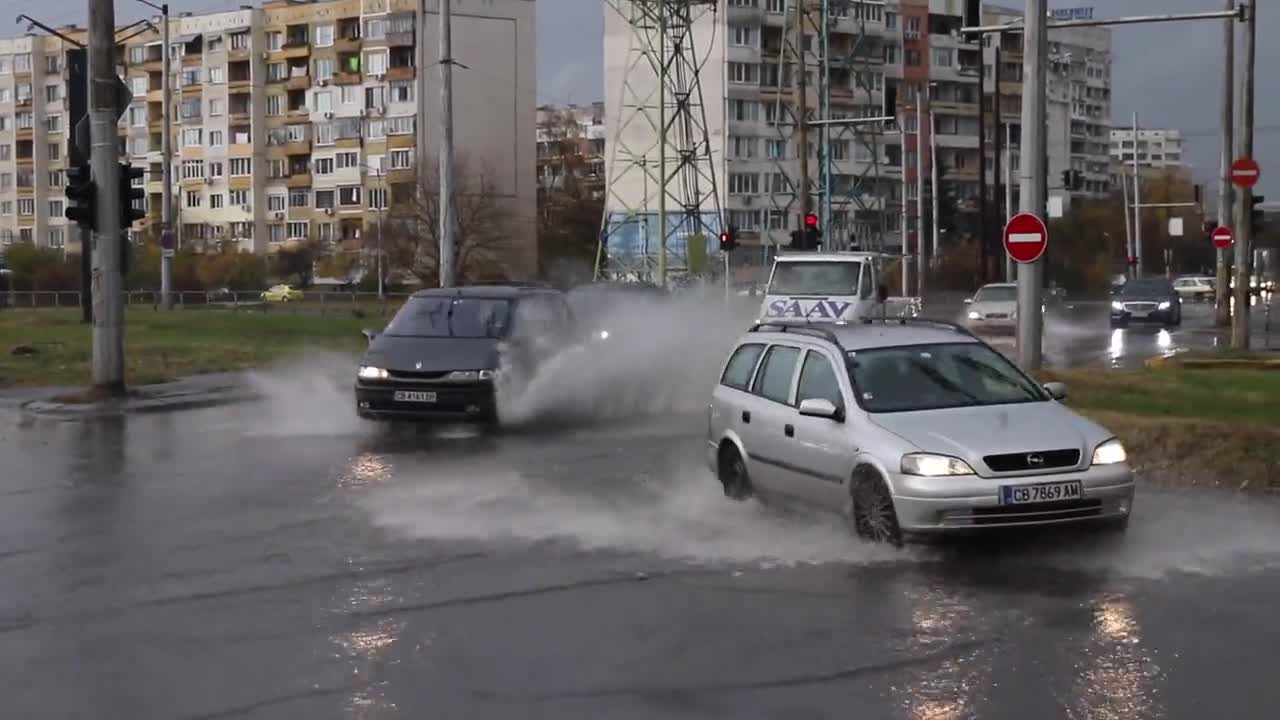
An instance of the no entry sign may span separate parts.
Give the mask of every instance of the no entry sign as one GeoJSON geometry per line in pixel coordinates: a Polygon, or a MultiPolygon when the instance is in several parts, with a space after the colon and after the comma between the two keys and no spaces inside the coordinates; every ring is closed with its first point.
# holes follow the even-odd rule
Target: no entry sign
{"type": "Polygon", "coordinates": [[[1233,242],[1233,232],[1229,227],[1223,226],[1219,226],[1212,232],[1211,239],[1214,247],[1218,249],[1225,249],[1231,246],[1233,242]]]}
{"type": "Polygon", "coordinates": [[[1039,259],[1047,248],[1048,232],[1043,220],[1033,213],[1020,213],[1010,219],[1004,230],[1003,240],[1007,255],[1017,263],[1030,263],[1039,259]]]}
{"type": "Polygon", "coordinates": [[[1252,158],[1240,158],[1234,162],[1231,168],[1231,180],[1233,184],[1242,187],[1251,187],[1255,185],[1260,178],[1260,167],[1252,158]]]}

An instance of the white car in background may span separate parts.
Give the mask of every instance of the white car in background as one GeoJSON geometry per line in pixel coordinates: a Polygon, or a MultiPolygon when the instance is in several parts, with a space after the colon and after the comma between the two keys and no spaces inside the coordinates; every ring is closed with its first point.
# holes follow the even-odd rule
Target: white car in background
{"type": "Polygon", "coordinates": [[[966,300],[965,325],[975,332],[1013,331],[1016,327],[1017,309],[1017,285],[1012,283],[995,283],[982,286],[973,297],[966,300]]]}
{"type": "Polygon", "coordinates": [[[1216,278],[1204,276],[1185,276],[1174,281],[1173,285],[1176,292],[1183,301],[1193,300],[1206,301],[1214,298],[1216,278]]]}

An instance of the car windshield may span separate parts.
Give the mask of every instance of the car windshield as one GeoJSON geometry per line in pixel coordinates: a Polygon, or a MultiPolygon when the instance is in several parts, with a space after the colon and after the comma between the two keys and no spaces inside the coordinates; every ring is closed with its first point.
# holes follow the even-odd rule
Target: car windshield
{"type": "Polygon", "coordinates": [[[768,292],[772,295],[818,295],[825,296],[858,294],[859,275],[862,263],[852,262],[812,261],[810,262],[779,262],[775,265],[768,292]]]}
{"type": "Polygon", "coordinates": [[[1167,280],[1143,280],[1142,279],[1129,281],[1121,290],[1121,294],[1125,296],[1161,295],[1169,292],[1169,284],[1167,280]]]}
{"type": "Polygon", "coordinates": [[[1016,302],[1017,297],[1016,292],[1016,287],[1012,286],[988,286],[980,289],[974,298],[974,302],[1016,302]]]}
{"type": "Polygon", "coordinates": [[[1042,401],[1050,399],[1045,391],[1029,379],[1002,355],[981,343],[949,343],[887,348],[850,352],[847,358],[848,370],[861,406],[871,413],[889,413],[1042,401]]]}
{"type": "Polygon", "coordinates": [[[383,334],[396,337],[449,337],[472,338],[498,338],[506,336],[510,323],[510,301],[497,298],[455,298],[443,296],[428,296],[409,299],[393,318],[383,334]]]}

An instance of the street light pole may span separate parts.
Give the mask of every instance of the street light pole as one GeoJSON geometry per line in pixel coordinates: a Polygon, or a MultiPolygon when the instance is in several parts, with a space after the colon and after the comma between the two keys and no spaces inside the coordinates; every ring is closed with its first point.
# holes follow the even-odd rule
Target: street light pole
{"type": "MultiPolygon", "coordinates": [[[[1235,350],[1248,350],[1250,343],[1250,306],[1252,273],[1251,268],[1253,232],[1252,227],[1253,194],[1251,188],[1246,188],[1240,194],[1238,228],[1235,229],[1234,308],[1232,319],[1231,347],[1235,350]]],[[[1245,158],[1252,158],[1254,150],[1256,27],[1257,0],[1252,0],[1247,4],[1248,12],[1244,29],[1244,60],[1241,104],[1240,155],[1245,158]]]]}
{"type": "MultiPolygon", "coordinates": [[[[1023,149],[1020,170],[1020,185],[1021,211],[1042,216],[1045,210],[1046,144],[1046,108],[1047,0],[1027,0],[1024,37],[1024,100],[1022,109],[1023,149]]],[[[1043,259],[1030,263],[1019,263],[1017,270],[1018,285],[1017,352],[1019,362],[1025,370],[1039,370],[1042,362],[1042,296],[1043,259]]]]}
{"type": "Polygon", "coordinates": [[[173,221],[173,197],[172,186],[173,156],[171,78],[171,64],[169,7],[167,3],[160,7],[162,15],[163,55],[162,63],[163,125],[162,148],[162,221],[161,244],[161,284],[162,306],[166,311],[173,308],[173,254],[175,247],[173,221]]]}
{"type": "MultiPolygon", "coordinates": [[[[1224,52],[1220,141],[1220,166],[1218,212],[1218,225],[1230,228],[1233,195],[1230,174],[1233,160],[1234,128],[1234,49],[1235,21],[1229,20],[1224,23],[1224,52]]],[[[1231,324],[1230,289],[1230,279],[1227,249],[1216,250],[1215,321],[1217,326],[1225,327],[1231,324]]],[[[1234,7],[1235,0],[1224,0],[1228,10],[1234,7]]]]}
{"type": "Polygon", "coordinates": [[[439,253],[438,270],[440,287],[450,287],[454,285],[454,258],[453,175],[453,110],[451,14],[451,0],[439,0],[439,61],[441,78],[440,99],[440,123],[441,127],[439,169],[439,253]]]}
{"type": "Polygon", "coordinates": [[[107,395],[122,395],[125,387],[123,331],[124,319],[124,292],[120,252],[122,240],[120,194],[127,190],[121,186],[118,162],[117,95],[118,78],[115,69],[114,0],[88,0],[88,113],[90,133],[90,160],[92,177],[96,188],[96,211],[97,239],[93,262],[92,378],[95,389],[107,395]]]}

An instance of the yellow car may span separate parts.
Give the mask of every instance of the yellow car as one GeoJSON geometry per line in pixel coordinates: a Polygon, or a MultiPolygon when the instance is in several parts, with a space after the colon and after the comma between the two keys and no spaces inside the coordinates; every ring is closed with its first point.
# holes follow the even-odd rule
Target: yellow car
{"type": "Polygon", "coordinates": [[[261,300],[268,302],[282,302],[301,301],[303,298],[303,292],[283,283],[272,287],[261,294],[261,300]]]}

